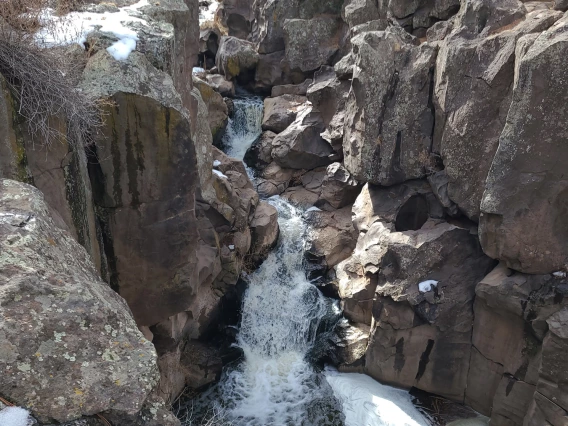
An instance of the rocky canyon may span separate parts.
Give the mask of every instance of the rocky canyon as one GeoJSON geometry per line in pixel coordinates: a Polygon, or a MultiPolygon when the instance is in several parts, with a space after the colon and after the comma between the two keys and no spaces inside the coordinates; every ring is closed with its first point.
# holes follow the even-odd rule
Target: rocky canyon
{"type": "Polygon", "coordinates": [[[29,4],[8,0],[0,10],[0,426],[56,425],[171,426],[216,425],[258,426],[283,425],[345,426],[417,425],[568,426],[568,2],[501,0],[145,0],[29,4]]]}

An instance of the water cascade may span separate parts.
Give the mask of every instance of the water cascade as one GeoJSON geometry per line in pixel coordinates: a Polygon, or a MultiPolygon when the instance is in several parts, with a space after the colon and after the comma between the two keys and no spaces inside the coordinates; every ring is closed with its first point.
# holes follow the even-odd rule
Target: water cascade
{"type": "MultiPolygon", "coordinates": [[[[193,402],[192,410],[203,413],[215,413],[215,424],[246,426],[383,426],[418,426],[427,424],[412,403],[408,393],[381,385],[365,375],[339,373],[330,369],[323,369],[314,364],[312,354],[321,349],[326,333],[330,333],[341,314],[337,301],[326,298],[306,277],[303,256],[304,245],[308,227],[305,219],[310,213],[298,209],[279,197],[266,200],[278,209],[280,232],[279,243],[258,270],[246,277],[249,284],[242,303],[242,317],[236,344],[245,354],[239,364],[226,367],[219,383],[193,402]]],[[[224,142],[228,154],[241,160],[247,149],[261,133],[262,99],[253,97],[235,99],[235,114],[228,127],[224,142]]]]}

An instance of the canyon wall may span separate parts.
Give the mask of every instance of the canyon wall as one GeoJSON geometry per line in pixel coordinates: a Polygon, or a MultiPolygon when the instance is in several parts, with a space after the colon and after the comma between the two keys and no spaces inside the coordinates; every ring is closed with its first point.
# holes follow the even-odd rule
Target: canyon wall
{"type": "MultiPolygon", "coordinates": [[[[197,0],[164,2],[143,6],[137,49],[119,61],[106,50],[118,38],[113,34],[94,31],[87,36],[87,51],[75,46],[66,49],[85,58],[77,90],[103,102],[104,125],[93,134],[94,143],[83,147],[68,136],[63,143],[48,146],[32,141],[18,112],[17,100],[2,79],[0,165],[2,210],[1,317],[0,347],[2,372],[0,396],[29,409],[38,419],[63,421],[100,413],[116,424],[180,424],[167,408],[186,386],[197,388],[217,380],[225,354],[218,343],[210,343],[211,336],[222,336],[224,316],[236,316],[234,312],[223,312],[223,307],[237,300],[237,280],[251,257],[259,262],[278,236],[276,215],[256,194],[241,162],[231,159],[214,147],[208,105],[219,97],[213,90],[193,85],[192,68],[197,60],[199,31],[197,0]],[[57,378],[46,379],[49,367],[58,371],[57,378]],[[30,330],[18,330],[29,322],[30,330]],[[28,343],[20,341],[24,332],[28,343]],[[12,330],[11,324],[23,323],[12,330]]],[[[65,120],[54,116],[55,124],[65,134],[65,120]]]]}
{"type": "MultiPolygon", "coordinates": [[[[89,35],[78,89],[104,101],[104,126],[94,135],[95,143],[84,148],[71,139],[51,147],[33,143],[18,112],[17,102],[2,78],[0,104],[0,285],[0,369],[0,395],[29,408],[39,419],[64,421],[101,412],[117,424],[179,424],[166,407],[186,386],[198,388],[214,381],[231,354],[210,340],[228,331],[222,327],[225,315],[234,315],[240,272],[258,263],[277,238],[276,210],[259,199],[277,194],[306,208],[311,227],[305,254],[310,276],[326,295],[339,298],[349,325],[338,331],[337,348],[330,355],[343,371],[358,371],[395,386],[422,389],[468,405],[491,418],[491,425],[565,425],[568,417],[568,279],[568,185],[563,168],[567,153],[568,21],[565,2],[520,2],[516,0],[277,0],[223,0],[214,21],[198,27],[198,0],[168,1],[145,5],[137,49],[119,61],[106,50],[118,38],[96,31],[89,35]],[[266,95],[262,134],[245,155],[245,162],[256,169],[257,179],[252,184],[242,163],[215,149],[227,125],[236,85],[266,95]],[[41,381],[46,368],[57,368],[58,378],[41,381]],[[207,70],[192,76],[192,68],[198,60],[207,70]],[[126,352],[135,353],[146,361],[136,364],[126,352]],[[20,383],[34,379],[33,390],[20,383]]],[[[65,122],[54,117],[54,125],[65,133],[65,122]]]]}
{"type": "Polygon", "coordinates": [[[227,79],[271,95],[265,101],[264,132],[244,159],[259,170],[258,192],[266,196],[278,194],[311,209],[312,232],[306,252],[312,277],[326,294],[339,298],[349,323],[334,355],[342,370],[364,372],[385,383],[428,391],[466,404],[491,418],[491,425],[564,425],[568,420],[564,347],[566,343],[568,232],[566,196],[568,185],[564,171],[567,137],[565,119],[568,83],[564,58],[568,52],[566,5],[561,2],[520,2],[515,0],[395,1],[350,0],[345,2],[255,1],[253,5],[237,0],[225,0],[216,18],[229,34],[221,38],[217,66],[227,79]],[[255,62],[226,72],[246,51],[255,62]]]}

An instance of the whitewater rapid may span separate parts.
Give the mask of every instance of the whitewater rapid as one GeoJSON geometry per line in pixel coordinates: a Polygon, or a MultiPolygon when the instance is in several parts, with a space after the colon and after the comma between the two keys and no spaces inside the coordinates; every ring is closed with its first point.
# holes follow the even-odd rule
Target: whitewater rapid
{"type": "MultiPolygon", "coordinates": [[[[243,356],[239,364],[226,367],[219,383],[203,395],[198,402],[201,412],[215,413],[215,425],[264,426],[422,426],[428,424],[412,403],[409,393],[381,385],[365,375],[339,373],[330,368],[324,369],[314,364],[315,353],[321,353],[325,339],[341,316],[338,302],[327,298],[307,279],[303,256],[308,227],[305,212],[277,196],[265,200],[278,210],[280,233],[278,245],[258,269],[246,277],[249,284],[242,301],[242,317],[235,344],[242,349],[243,356]]],[[[262,100],[254,96],[234,99],[235,110],[223,142],[227,153],[242,160],[246,151],[261,133],[263,106],[262,100]]]]}

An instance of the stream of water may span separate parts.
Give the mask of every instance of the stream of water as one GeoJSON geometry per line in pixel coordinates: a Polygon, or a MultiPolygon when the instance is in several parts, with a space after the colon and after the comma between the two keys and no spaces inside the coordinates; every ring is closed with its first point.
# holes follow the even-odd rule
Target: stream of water
{"type": "MultiPolygon", "coordinates": [[[[323,369],[313,362],[319,352],[326,333],[330,333],[341,315],[338,302],[324,297],[318,289],[307,280],[303,260],[304,243],[308,228],[304,212],[277,196],[266,200],[278,210],[280,231],[278,246],[269,255],[259,269],[247,277],[248,287],[243,299],[241,320],[236,343],[245,354],[238,364],[226,367],[219,383],[199,398],[196,403],[198,412],[214,413],[213,425],[261,426],[417,426],[428,424],[412,403],[408,393],[382,385],[364,375],[339,373],[330,369],[323,369]]],[[[235,114],[229,124],[224,144],[229,155],[242,159],[247,149],[261,133],[262,99],[252,97],[235,99],[235,114]]]]}

